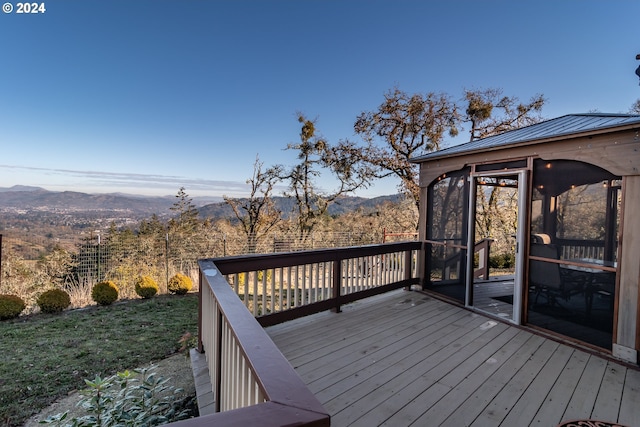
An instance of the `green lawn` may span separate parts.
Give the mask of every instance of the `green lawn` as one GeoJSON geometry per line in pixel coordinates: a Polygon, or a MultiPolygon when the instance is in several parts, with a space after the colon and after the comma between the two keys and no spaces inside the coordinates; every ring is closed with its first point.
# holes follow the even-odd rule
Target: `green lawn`
{"type": "Polygon", "coordinates": [[[144,366],[175,353],[180,346],[178,341],[185,332],[197,333],[198,300],[196,293],[183,296],[163,295],[147,300],[122,301],[106,307],[92,307],[64,312],[58,315],[40,314],[0,322],[0,426],[21,426],[27,419],[71,391],[84,387],[84,379],[92,379],[97,375],[108,376],[120,371],[144,366]]]}

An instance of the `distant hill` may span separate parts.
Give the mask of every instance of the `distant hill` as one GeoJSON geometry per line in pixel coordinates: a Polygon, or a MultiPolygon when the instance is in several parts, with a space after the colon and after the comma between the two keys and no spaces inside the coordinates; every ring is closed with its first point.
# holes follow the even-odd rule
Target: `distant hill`
{"type": "MultiPolygon", "coordinates": [[[[136,218],[142,218],[155,214],[161,217],[166,217],[172,214],[170,210],[176,200],[175,196],[156,197],[125,194],[92,194],[70,191],[59,192],[49,191],[39,187],[18,186],[7,188],[0,187],[0,209],[15,211],[33,211],[67,213],[93,212],[105,216],[116,212],[120,218],[124,214],[129,217],[136,218]]],[[[374,198],[352,197],[343,197],[329,207],[329,215],[339,215],[360,209],[367,210],[372,210],[386,201],[397,202],[403,197],[399,195],[392,195],[374,198]]],[[[232,209],[223,201],[207,204],[198,208],[201,218],[235,218],[232,209]]],[[[295,206],[294,200],[286,197],[274,197],[275,204],[282,213],[286,215],[292,212],[295,206]]],[[[195,205],[220,198],[196,198],[192,199],[195,205]]]]}
{"type": "Polygon", "coordinates": [[[18,185],[14,185],[16,186],[8,187],[0,187],[0,193],[5,192],[27,191],[46,191],[46,190],[40,187],[28,186],[18,185]]]}
{"type": "MultiPolygon", "coordinates": [[[[398,202],[403,198],[400,194],[384,196],[374,198],[352,197],[343,197],[338,201],[329,206],[328,211],[329,215],[339,215],[360,209],[367,210],[373,210],[378,206],[386,202],[398,202]]],[[[224,202],[219,202],[206,205],[199,209],[200,216],[204,218],[226,218],[235,219],[235,215],[229,205],[224,202]]],[[[295,205],[295,200],[285,197],[274,197],[273,199],[278,209],[285,215],[293,212],[295,205]]],[[[243,201],[248,199],[239,199],[243,201]]]]}
{"type": "Polygon", "coordinates": [[[107,194],[90,194],[70,191],[54,192],[36,187],[15,186],[10,188],[0,188],[0,208],[8,208],[26,210],[63,211],[67,212],[76,211],[93,211],[126,212],[134,214],[150,214],[167,212],[174,202],[173,198],[163,197],[147,197],[107,194]]]}

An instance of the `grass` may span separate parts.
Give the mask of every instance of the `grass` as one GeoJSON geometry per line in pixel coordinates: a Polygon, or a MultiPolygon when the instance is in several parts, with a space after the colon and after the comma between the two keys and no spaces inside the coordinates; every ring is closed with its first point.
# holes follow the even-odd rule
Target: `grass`
{"type": "Polygon", "coordinates": [[[197,294],[189,294],[182,296],[168,295],[158,296],[148,300],[131,300],[104,307],[95,307],[66,311],[60,314],[36,314],[0,323],[0,426],[21,426],[30,417],[73,390],[83,388],[85,379],[94,379],[96,375],[109,376],[119,371],[141,367],[175,353],[180,346],[178,341],[185,332],[197,333],[197,294]]]}

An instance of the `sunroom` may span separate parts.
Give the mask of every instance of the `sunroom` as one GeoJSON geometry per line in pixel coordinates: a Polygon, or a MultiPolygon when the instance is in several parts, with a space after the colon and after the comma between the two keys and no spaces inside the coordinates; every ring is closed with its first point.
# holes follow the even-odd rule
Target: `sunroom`
{"type": "Polygon", "coordinates": [[[640,209],[640,116],[613,114],[580,114],[564,116],[512,131],[434,152],[413,160],[420,165],[421,206],[420,239],[426,242],[422,271],[423,289],[480,312],[501,318],[518,325],[526,325],[563,340],[611,352],[614,357],[637,364],[640,345],[640,326],[638,285],[640,274],[640,223],[636,214],[640,209]],[[497,257],[505,261],[500,269],[482,269],[489,257],[497,257]]]}

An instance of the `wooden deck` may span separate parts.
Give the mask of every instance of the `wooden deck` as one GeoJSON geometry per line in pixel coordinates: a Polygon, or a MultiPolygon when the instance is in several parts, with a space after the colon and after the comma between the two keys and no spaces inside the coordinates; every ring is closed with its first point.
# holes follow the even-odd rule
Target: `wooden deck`
{"type": "Polygon", "coordinates": [[[325,312],[267,328],[269,334],[311,390],[330,413],[332,426],[527,426],[555,426],[562,421],[578,419],[596,419],[640,427],[640,371],[625,366],[435,299],[418,292],[396,291],[345,306],[342,313],[325,312]]]}

